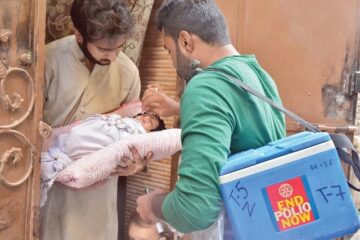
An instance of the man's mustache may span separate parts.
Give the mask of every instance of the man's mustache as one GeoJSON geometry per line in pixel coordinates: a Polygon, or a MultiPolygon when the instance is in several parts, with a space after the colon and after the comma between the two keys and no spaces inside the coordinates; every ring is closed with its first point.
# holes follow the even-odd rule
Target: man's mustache
{"type": "Polygon", "coordinates": [[[107,65],[111,64],[111,60],[107,59],[102,59],[99,61],[100,65],[107,65]]]}

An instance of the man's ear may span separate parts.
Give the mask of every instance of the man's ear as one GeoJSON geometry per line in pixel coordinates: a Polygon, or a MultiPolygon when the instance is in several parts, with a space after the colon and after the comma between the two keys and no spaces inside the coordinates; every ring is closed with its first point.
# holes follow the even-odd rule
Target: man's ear
{"type": "Polygon", "coordinates": [[[75,28],[74,29],[74,33],[77,43],[78,41],[81,45],[83,42],[83,38],[80,32],[75,28]]]}
{"type": "Polygon", "coordinates": [[[179,47],[183,49],[187,52],[191,54],[193,52],[194,48],[194,44],[192,36],[189,32],[185,31],[181,31],[179,34],[178,43],[179,47]]]}

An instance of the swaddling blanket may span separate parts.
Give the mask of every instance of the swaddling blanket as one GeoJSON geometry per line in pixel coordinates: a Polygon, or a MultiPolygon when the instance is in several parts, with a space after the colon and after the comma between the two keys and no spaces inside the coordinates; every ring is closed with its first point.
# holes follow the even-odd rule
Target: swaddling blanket
{"type": "Polygon", "coordinates": [[[42,191],[42,197],[41,206],[46,202],[46,194],[51,187],[58,173],[74,161],[79,159],[102,148],[127,137],[133,135],[147,133],[140,123],[140,122],[132,118],[123,118],[118,114],[103,115],[97,114],[99,115],[94,115],[81,122],[74,125],[69,130],[62,133],[55,137],[51,146],[47,150],[41,153],[41,173],[42,181],[41,185],[42,191]]]}
{"type": "Polygon", "coordinates": [[[119,141],[89,155],[87,155],[74,162],[64,170],[60,172],[56,178],[56,180],[68,186],[76,188],[81,188],[89,186],[100,180],[106,179],[112,172],[117,165],[121,165],[121,159],[124,157],[132,158],[132,155],[128,147],[135,147],[143,159],[148,152],[153,152],[153,156],[152,160],[157,160],[172,155],[181,149],[181,129],[168,129],[162,131],[130,136],[125,139],[119,141]]]}
{"type": "Polygon", "coordinates": [[[41,202],[40,206],[44,206],[47,197],[47,193],[52,186],[55,180],[67,185],[76,188],[81,188],[89,186],[98,181],[105,179],[109,176],[116,166],[122,165],[121,159],[125,156],[131,159],[133,157],[128,147],[135,147],[143,158],[150,151],[154,153],[153,160],[157,160],[175,153],[181,149],[180,129],[170,129],[157,132],[147,133],[138,120],[131,118],[122,118],[117,114],[103,115],[98,114],[90,117],[84,121],[74,124],[68,129],[59,131],[59,134],[54,138],[49,139],[50,143],[43,143],[43,151],[41,155],[42,191],[41,202]]]}

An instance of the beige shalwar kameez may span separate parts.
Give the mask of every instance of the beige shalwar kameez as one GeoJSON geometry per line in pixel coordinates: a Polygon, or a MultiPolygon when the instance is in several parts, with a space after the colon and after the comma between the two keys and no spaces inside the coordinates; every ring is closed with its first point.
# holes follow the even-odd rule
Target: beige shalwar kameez
{"type": "MultiPolygon", "coordinates": [[[[74,36],[69,36],[46,45],[46,59],[44,93],[45,100],[44,111],[44,121],[54,127],[62,126],[87,117],[92,114],[109,112],[119,107],[123,103],[139,99],[140,89],[140,81],[138,69],[131,60],[122,53],[120,53],[117,60],[108,66],[96,65],[92,72],[87,69],[84,62],[85,58],[76,41],[74,36]]],[[[41,209],[41,240],[116,240],[118,231],[117,208],[117,177],[112,177],[102,186],[90,191],[79,191],[70,190],[62,186],[55,185],[50,193],[46,206],[41,209]]]]}

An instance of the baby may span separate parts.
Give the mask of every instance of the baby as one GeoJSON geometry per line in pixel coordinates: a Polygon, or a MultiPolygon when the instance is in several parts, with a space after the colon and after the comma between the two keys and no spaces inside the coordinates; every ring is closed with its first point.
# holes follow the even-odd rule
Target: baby
{"type": "Polygon", "coordinates": [[[174,239],[174,235],[169,229],[166,225],[160,222],[154,225],[147,224],[144,220],[141,219],[141,218],[136,211],[131,215],[129,225],[129,239],[132,240],[172,240],[174,239]]]}
{"type": "Polygon", "coordinates": [[[44,205],[46,198],[46,192],[50,189],[57,174],[74,161],[78,160],[82,157],[97,151],[113,143],[124,139],[130,136],[155,131],[159,131],[165,129],[164,121],[157,115],[152,113],[142,112],[131,118],[123,118],[117,114],[100,114],[94,115],[72,126],[69,131],[58,135],[55,139],[51,147],[41,153],[41,167],[42,189],[42,198],[41,205],[44,205]]]}

